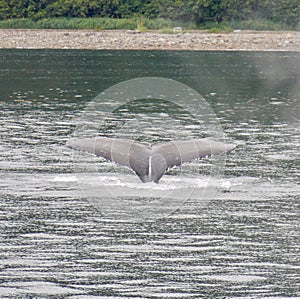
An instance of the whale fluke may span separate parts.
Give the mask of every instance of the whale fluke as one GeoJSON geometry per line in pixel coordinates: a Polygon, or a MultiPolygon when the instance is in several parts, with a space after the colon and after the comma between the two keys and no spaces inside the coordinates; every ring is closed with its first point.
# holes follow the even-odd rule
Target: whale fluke
{"type": "Polygon", "coordinates": [[[148,143],[144,143],[126,139],[118,139],[101,137],[92,138],[72,139],[67,142],[66,146],[73,149],[87,152],[104,158],[108,160],[127,167],[133,170],[138,176],[142,182],[149,182],[153,181],[157,183],[168,169],[196,159],[231,151],[236,147],[234,144],[225,144],[221,142],[217,142],[207,138],[187,140],[179,140],[156,144],[152,146],[148,143]]]}

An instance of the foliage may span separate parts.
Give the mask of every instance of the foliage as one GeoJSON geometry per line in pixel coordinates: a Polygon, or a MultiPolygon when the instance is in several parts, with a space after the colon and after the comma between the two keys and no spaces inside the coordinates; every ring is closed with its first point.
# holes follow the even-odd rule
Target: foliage
{"type": "MultiPolygon", "coordinates": [[[[128,20],[119,22],[115,21],[114,26],[103,25],[106,27],[132,27],[132,22],[135,18],[135,27],[139,27],[144,30],[150,28],[146,23],[150,20],[169,20],[174,22],[197,26],[209,23],[219,24],[225,22],[241,23],[245,24],[259,21],[260,25],[269,22],[268,25],[277,23],[289,26],[289,28],[299,28],[300,4],[299,0],[263,0],[259,1],[255,0],[0,0],[0,20],[30,18],[36,20],[47,20],[51,18],[67,19],[72,18],[87,18],[92,19],[99,18],[103,19],[104,24],[108,19],[128,20]],[[136,22],[141,18],[146,21],[142,24],[136,22]]],[[[96,21],[88,21],[93,24],[96,21]]]]}
{"type": "Polygon", "coordinates": [[[39,19],[21,18],[19,19],[12,19],[4,20],[0,21],[0,28],[12,28],[35,29],[94,29],[101,30],[122,29],[133,30],[137,29],[142,32],[144,32],[148,29],[149,30],[158,30],[164,28],[174,28],[177,24],[170,20],[157,19],[153,20],[147,19],[141,19],[137,20],[136,18],[127,19],[107,18],[47,18],[39,19]]]}
{"type": "MultiPolygon", "coordinates": [[[[283,30],[288,30],[292,28],[288,25],[284,23],[275,22],[270,20],[264,19],[255,19],[253,20],[235,21],[225,22],[222,24],[229,27],[233,29],[247,30],[272,30],[276,31],[283,30]]],[[[297,28],[293,28],[296,29],[297,31],[297,28]]]]}

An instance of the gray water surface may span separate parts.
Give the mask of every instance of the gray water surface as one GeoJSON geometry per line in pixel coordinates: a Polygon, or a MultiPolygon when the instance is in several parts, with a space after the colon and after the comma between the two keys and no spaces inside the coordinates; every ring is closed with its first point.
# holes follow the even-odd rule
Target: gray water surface
{"type": "MultiPolygon", "coordinates": [[[[0,298],[300,298],[300,293],[299,152],[300,148],[299,53],[241,52],[98,51],[0,50],[0,57],[0,298]],[[165,77],[184,83],[197,91],[208,101],[219,120],[227,137],[238,145],[237,149],[228,155],[224,174],[209,181],[216,193],[204,204],[196,199],[188,200],[167,216],[153,221],[132,221],[110,216],[86,197],[78,183],[78,175],[100,191],[108,182],[116,188],[124,188],[119,184],[127,180],[135,194],[130,200],[147,204],[149,199],[137,195],[145,188],[131,172],[83,153],[77,153],[74,162],[74,153],[65,147],[65,143],[74,133],[82,112],[90,101],[103,90],[113,85],[137,77],[165,77]],[[99,163],[102,167],[100,174],[85,170],[99,163]]],[[[206,180],[211,168],[210,159],[204,159],[167,173],[159,186],[150,186],[164,193],[182,187],[191,187],[206,180]]],[[[159,126],[147,137],[156,141],[168,139],[167,131],[159,126]]],[[[125,125],[122,129],[123,137],[142,136],[142,132],[129,130],[125,125]]],[[[157,114],[153,121],[162,121],[163,115],[157,114]]],[[[185,133],[177,129],[178,136],[185,133]]]]}

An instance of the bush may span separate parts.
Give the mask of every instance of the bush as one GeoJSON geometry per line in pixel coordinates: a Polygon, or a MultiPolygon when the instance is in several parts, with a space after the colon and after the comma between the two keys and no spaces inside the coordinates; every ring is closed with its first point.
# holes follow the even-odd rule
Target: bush
{"type": "Polygon", "coordinates": [[[212,33],[229,32],[233,29],[239,29],[244,30],[248,29],[253,30],[289,30],[293,29],[300,30],[300,25],[294,28],[284,23],[280,23],[264,19],[260,19],[240,21],[228,21],[219,23],[215,22],[208,22],[198,26],[194,23],[186,23],[178,21],[174,21],[167,19],[151,19],[134,17],[134,18],[123,19],[115,18],[54,18],[32,19],[27,18],[9,19],[0,21],[0,28],[29,29],[82,29],[111,30],[115,29],[132,30],[138,29],[139,31],[144,32],[148,30],[159,30],[163,33],[173,33],[173,27],[181,27],[185,30],[198,29],[205,29],[212,33]]]}
{"type": "MultiPolygon", "coordinates": [[[[202,25],[211,22],[219,24],[226,21],[239,21],[246,22],[244,26],[252,26],[260,29],[281,28],[283,23],[293,28],[299,28],[300,17],[300,9],[299,0],[262,0],[258,1],[250,0],[248,1],[240,0],[128,0],[44,0],[40,1],[34,0],[0,0],[0,20],[18,19],[25,18],[32,18],[38,21],[40,19],[59,18],[61,21],[45,24],[49,21],[45,21],[39,26],[48,26],[52,27],[63,26],[78,28],[85,27],[102,27],[104,22],[104,28],[132,28],[134,21],[136,24],[137,18],[142,18],[144,23],[141,27],[157,29],[174,27],[175,22],[177,26],[190,28],[191,26],[202,25]],[[71,18],[104,18],[101,21],[72,23],[71,18]],[[131,20],[131,22],[125,21],[117,21],[120,20],[131,20]],[[278,27],[273,24],[280,24],[278,27]]],[[[15,23],[12,25],[10,22],[9,26],[20,26],[15,23]]],[[[32,23],[25,26],[33,26],[32,23]]]]}
{"type": "Polygon", "coordinates": [[[285,30],[293,30],[292,26],[288,26],[287,24],[276,22],[270,20],[264,19],[256,19],[252,20],[236,21],[225,22],[224,24],[234,29],[247,30],[272,30],[276,31],[285,30]]]}

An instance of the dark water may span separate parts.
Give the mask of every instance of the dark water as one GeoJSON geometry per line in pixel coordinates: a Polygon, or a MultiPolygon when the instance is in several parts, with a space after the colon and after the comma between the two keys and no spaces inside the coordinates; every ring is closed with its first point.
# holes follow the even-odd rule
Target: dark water
{"type": "MultiPolygon", "coordinates": [[[[300,110],[299,91],[300,53],[246,52],[198,52],[86,51],[68,51],[0,50],[0,171],[0,298],[300,298],[300,276],[299,169],[300,131],[299,120],[300,110]],[[185,201],[180,208],[166,217],[152,221],[132,221],[107,215],[84,196],[76,178],[79,172],[90,183],[101,189],[104,185],[92,171],[85,171],[89,166],[101,163],[89,155],[77,154],[75,162],[72,152],[65,147],[65,143],[73,134],[89,101],[105,89],[122,81],[138,77],[165,77],[184,83],[200,93],[208,101],[219,120],[227,137],[238,145],[237,149],[228,155],[224,175],[209,182],[216,192],[205,204],[194,199],[185,201]]],[[[150,185],[149,190],[157,189],[161,194],[180,187],[191,187],[206,179],[210,167],[209,160],[192,162],[185,168],[167,174],[159,186],[150,185]]],[[[121,183],[134,177],[131,173],[108,163],[103,163],[105,183],[109,182],[113,188],[123,188],[121,183]]],[[[157,114],[153,121],[159,121],[156,130],[145,134],[157,141],[166,133],[161,114],[157,114]]],[[[130,186],[135,192],[134,200],[143,204],[144,197],[135,195],[146,190],[135,180],[130,186]]],[[[133,131],[133,126],[121,130],[124,137],[145,132],[133,131]]],[[[172,133],[179,136],[186,133],[177,129],[172,133]]]]}

